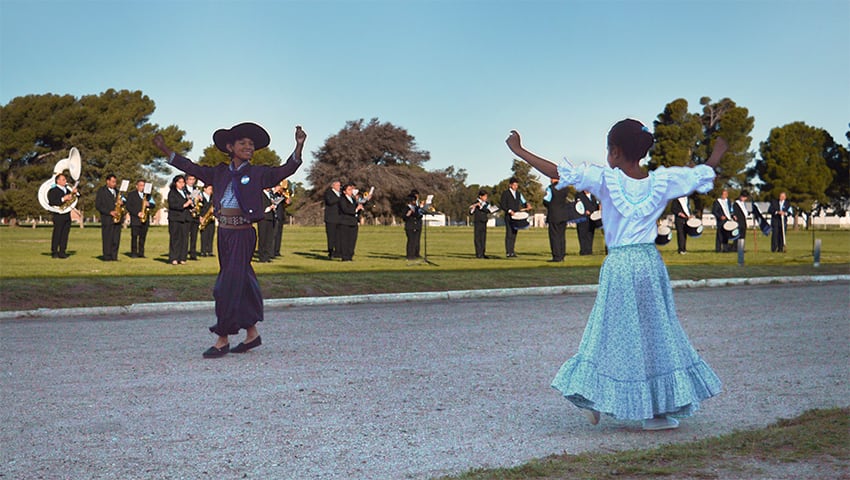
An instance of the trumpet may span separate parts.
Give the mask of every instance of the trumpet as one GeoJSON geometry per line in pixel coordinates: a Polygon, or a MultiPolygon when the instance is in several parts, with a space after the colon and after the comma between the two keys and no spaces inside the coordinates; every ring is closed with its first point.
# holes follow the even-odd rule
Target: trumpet
{"type": "Polygon", "coordinates": [[[289,182],[286,178],[280,182],[280,185],[284,199],[289,200],[291,199],[291,193],[289,187],[289,182]]]}

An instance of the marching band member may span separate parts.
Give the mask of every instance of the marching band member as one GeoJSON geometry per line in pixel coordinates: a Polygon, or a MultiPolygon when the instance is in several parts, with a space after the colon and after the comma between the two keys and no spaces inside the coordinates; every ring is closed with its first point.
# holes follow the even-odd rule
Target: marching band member
{"type": "Polygon", "coordinates": [[[258,261],[261,263],[270,263],[273,255],[274,241],[274,230],[277,204],[273,200],[274,194],[272,188],[263,189],[263,196],[262,200],[264,215],[262,219],[258,223],[258,261]]]}
{"type": "Polygon", "coordinates": [[[488,222],[490,210],[489,211],[488,192],[482,189],[478,193],[478,201],[470,206],[470,213],[473,217],[474,239],[476,258],[490,258],[485,255],[486,246],[487,222],[488,222]]]}
{"type": "Polygon", "coordinates": [[[197,260],[197,240],[199,231],[200,217],[200,192],[196,185],[198,179],[193,175],[187,175],[185,188],[188,197],[193,200],[193,204],[190,210],[190,215],[187,222],[188,238],[188,256],[189,260],[197,260]]]}
{"type": "Polygon", "coordinates": [[[120,201],[120,193],[117,189],[117,177],[113,174],[106,175],[106,183],[96,193],[95,207],[100,212],[101,222],[102,252],[102,261],[117,261],[123,219],[117,222],[115,217],[121,213],[116,211],[116,207],[120,201]]]}
{"type": "Polygon", "coordinates": [[[687,221],[694,216],[690,212],[688,196],[682,196],[672,201],[671,209],[674,216],[674,223],[676,231],[678,248],[678,254],[687,254],[686,248],[687,236],[686,229],[687,221]]]}
{"type": "Polygon", "coordinates": [[[582,190],[576,194],[576,201],[583,203],[585,220],[576,223],[576,229],[580,247],[580,255],[592,255],[593,241],[596,227],[594,223],[589,217],[592,213],[600,209],[598,200],[588,190],[582,190]]]}
{"type": "Polygon", "coordinates": [[[787,217],[792,214],[792,208],[786,200],[786,192],[780,192],[778,200],[771,201],[768,212],[771,216],[771,230],[772,234],[771,241],[771,252],[785,252],[786,242],[787,217]]]}
{"type": "Polygon", "coordinates": [[[328,260],[339,256],[338,238],[339,212],[339,205],[342,195],[340,181],[334,181],[329,189],[325,191],[323,198],[324,202],[324,219],[327,242],[328,260]]]}
{"type": "Polygon", "coordinates": [[[716,221],[716,239],[715,252],[726,252],[730,251],[728,235],[725,233],[724,226],[725,222],[732,219],[730,202],[728,198],[728,190],[724,188],[720,198],[716,199],[712,207],[712,213],[716,221]]]}
{"type": "Polygon", "coordinates": [[[203,187],[201,199],[202,204],[201,213],[201,219],[207,218],[207,222],[200,234],[200,245],[201,243],[200,254],[203,257],[214,257],[212,248],[215,232],[215,226],[214,219],[210,216],[214,214],[213,200],[213,184],[208,184],[203,187]]]}
{"type": "Polygon", "coordinates": [[[286,218],[286,207],[291,204],[291,197],[288,191],[286,191],[282,183],[274,186],[274,199],[277,203],[275,219],[273,257],[277,257],[281,256],[281,250],[283,229],[286,218]]]}
{"type": "Polygon", "coordinates": [[[168,205],[169,251],[169,262],[173,265],[182,264],[186,263],[188,248],[189,224],[191,216],[190,212],[193,207],[193,201],[185,187],[185,177],[182,175],[178,175],[173,178],[167,199],[168,205]]]}
{"type": "Polygon", "coordinates": [[[364,209],[363,204],[357,202],[354,192],[355,186],[348,182],[343,188],[343,195],[338,205],[339,212],[338,237],[337,247],[342,261],[352,261],[355,250],[359,224],[359,213],[364,209]]]}
{"type": "MultiPolygon", "coordinates": [[[[59,213],[53,212],[53,227],[51,243],[51,252],[52,258],[58,258],[62,259],[67,258],[67,246],[71,224],[71,220],[70,211],[63,213],[59,213]]],[[[66,202],[70,201],[79,194],[76,188],[72,189],[67,186],[67,177],[61,173],[55,176],[56,185],[49,190],[47,195],[49,205],[53,206],[60,207],[66,202]]]]}
{"type": "MultiPolygon", "coordinates": [[[[738,224],[740,238],[746,238],[746,234],[748,230],[747,220],[748,212],[746,205],[748,198],[748,192],[744,190],[740,192],[739,197],[734,203],[732,212],[733,218],[738,224]]],[[[731,247],[733,250],[737,250],[737,240],[731,247]]]]}
{"type": "Polygon", "coordinates": [[[144,193],[145,184],[147,183],[143,180],[139,179],[136,183],[137,191],[127,194],[127,202],[126,207],[130,216],[131,238],[131,252],[130,256],[134,258],[144,258],[146,238],[149,226],[148,213],[143,210],[148,210],[156,206],[150,195],[144,193]],[[142,209],[145,204],[147,204],[146,208],[142,209]]]}
{"type": "Polygon", "coordinates": [[[500,207],[505,213],[505,225],[506,229],[505,236],[505,242],[506,258],[516,257],[515,246],[518,230],[514,228],[511,222],[511,217],[517,212],[530,210],[530,207],[521,192],[518,191],[518,179],[512,176],[509,181],[509,189],[502,193],[500,201],[500,207]]]}
{"type": "Polygon", "coordinates": [[[264,214],[262,205],[263,189],[271,187],[293,174],[302,163],[302,151],[307,136],[300,126],[296,127],[295,135],[296,147],[284,165],[277,167],[250,164],[255,151],[268,147],[271,137],[261,126],[250,122],[236,125],[229,129],[219,129],[212,136],[217,149],[230,155],[230,164],[222,163],[214,167],[201,166],[177,154],[167,146],[161,134],[154,137],[154,145],[169,158],[169,163],[179,169],[197,176],[201,181],[214,187],[213,201],[219,220],[218,254],[220,270],[213,293],[215,298],[217,323],[209,329],[218,336],[216,343],[204,352],[204,358],[219,358],[230,352],[243,353],[262,344],[256,323],[263,320],[263,297],[251,261],[256,243],[256,233],[251,224],[262,219],[264,214]],[[237,335],[242,328],[246,330],[245,339],[231,351],[228,335],[237,335]]]}
{"type": "Polygon", "coordinates": [[[406,256],[407,260],[415,260],[420,258],[420,242],[422,230],[422,220],[424,212],[422,208],[417,202],[417,197],[412,194],[408,196],[406,210],[403,218],[405,225],[405,232],[407,240],[406,247],[406,256]]]}
{"type": "Polygon", "coordinates": [[[562,262],[566,254],[566,227],[568,216],[567,189],[555,189],[559,179],[557,178],[552,178],[544,196],[543,204],[547,209],[548,236],[552,258],[549,262],[562,262]]]}

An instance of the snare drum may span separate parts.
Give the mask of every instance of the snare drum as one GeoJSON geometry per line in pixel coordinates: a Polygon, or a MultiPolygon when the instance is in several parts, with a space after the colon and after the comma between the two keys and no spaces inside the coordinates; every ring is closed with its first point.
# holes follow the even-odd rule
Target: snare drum
{"type": "Polygon", "coordinates": [[[664,225],[659,225],[657,231],[657,236],[654,242],[658,245],[665,245],[672,240],[672,232],[670,228],[664,225]]]}
{"type": "Polygon", "coordinates": [[[601,210],[596,210],[590,214],[589,218],[595,228],[602,228],[603,225],[602,220],[601,210]]]}
{"type": "Polygon", "coordinates": [[[696,218],[692,218],[687,220],[685,227],[685,231],[687,235],[693,237],[700,237],[703,231],[703,226],[701,220],[696,218]]]}
{"type": "Polygon", "coordinates": [[[509,221],[511,226],[514,230],[523,230],[529,228],[530,224],[528,220],[529,216],[528,212],[515,212],[511,217],[509,221]]]}
{"type": "Polygon", "coordinates": [[[737,222],[729,220],[723,224],[723,228],[724,234],[727,240],[736,240],[740,237],[740,233],[737,222]]]}

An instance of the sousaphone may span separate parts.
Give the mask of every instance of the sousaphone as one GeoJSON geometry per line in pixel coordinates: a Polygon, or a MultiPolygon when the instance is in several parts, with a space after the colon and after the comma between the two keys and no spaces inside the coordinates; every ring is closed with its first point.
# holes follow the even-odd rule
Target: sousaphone
{"type": "Polygon", "coordinates": [[[55,176],[68,170],[75,183],[73,188],[78,187],[81,170],[81,157],[77,147],[72,147],[69,152],[69,157],[60,160],[54,165],[52,177],[44,182],[40,187],[38,193],[38,198],[41,205],[45,210],[55,213],[64,214],[70,212],[77,205],[77,197],[69,204],[61,206],[53,206],[49,205],[48,196],[48,191],[55,186],[55,176]]]}

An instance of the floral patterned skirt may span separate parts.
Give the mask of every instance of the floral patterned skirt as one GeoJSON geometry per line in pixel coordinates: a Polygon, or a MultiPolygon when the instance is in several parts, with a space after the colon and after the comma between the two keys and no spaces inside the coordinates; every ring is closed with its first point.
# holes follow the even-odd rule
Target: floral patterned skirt
{"type": "Polygon", "coordinates": [[[654,244],[636,244],[610,248],[600,272],[598,293],[577,354],[564,363],[551,385],[578,407],[596,410],[619,419],[640,420],[663,414],[678,417],[689,416],[697,410],[701,401],[721,393],[721,381],[695,351],[678,320],[667,270],[654,244]]]}

